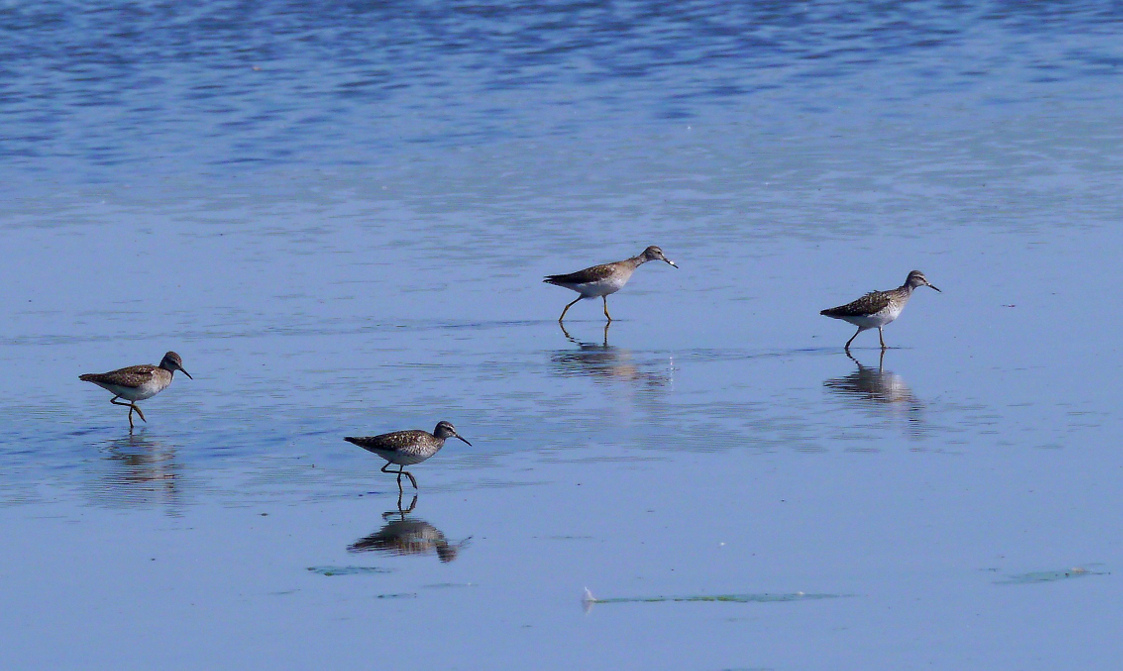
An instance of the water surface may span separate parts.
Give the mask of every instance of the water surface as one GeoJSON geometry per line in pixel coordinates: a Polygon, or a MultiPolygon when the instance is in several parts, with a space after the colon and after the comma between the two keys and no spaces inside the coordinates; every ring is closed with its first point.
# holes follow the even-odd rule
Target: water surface
{"type": "Polygon", "coordinates": [[[1099,4],[759,3],[746,7],[704,2],[612,3],[250,5],[217,1],[192,6],[61,2],[0,7],[0,192],[4,326],[0,331],[0,568],[8,578],[0,658],[6,668],[178,668],[342,665],[575,668],[1114,668],[1120,545],[1117,381],[1121,372],[1113,283],[1120,239],[1120,14],[1099,4]],[[431,427],[445,418],[467,437],[416,468],[417,502],[342,436],[431,427]],[[682,269],[649,264],[610,302],[615,321],[606,330],[598,300],[574,305],[562,330],[555,318],[574,295],[539,278],[631,255],[657,243],[682,269]],[[143,405],[149,421],[130,434],[124,412],[78,374],[157,360],[174,348],[191,374],[143,405]],[[944,292],[919,290],[879,351],[873,332],[841,351],[853,328],[817,311],[899,283],[918,267],[944,292]]]}

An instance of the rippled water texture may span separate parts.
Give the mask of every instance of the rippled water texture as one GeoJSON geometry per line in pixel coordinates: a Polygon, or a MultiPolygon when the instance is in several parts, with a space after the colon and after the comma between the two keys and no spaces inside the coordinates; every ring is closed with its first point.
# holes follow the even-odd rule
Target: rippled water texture
{"type": "Polygon", "coordinates": [[[327,667],[781,669],[1113,669],[1118,656],[1120,520],[1119,308],[1123,13],[1103,3],[699,3],[49,3],[0,5],[0,511],[5,607],[0,613],[2,668],[310,668],[327,667]],[[465,438],[411,469],[421,489],[400,492],[378,458],[342,440],[449,420],[465,438]],[[125,410],[77,375],[158,360],[175,349],[191,373],[141,405],[148,420],[130,434],[125,410]],[[540,278],[634,255],[654,243],[679,265],[646,264],[609,303],[615,321],[606,328],[599,300],[576,303],[560,328],[556,317],[575,295],[540,278]],[[841,348],[855,328],[817,312],[899,284],[917,267],[943,292],[919,289],[879,350],[876,332],[859,334],[849,358],[841,348]]]}

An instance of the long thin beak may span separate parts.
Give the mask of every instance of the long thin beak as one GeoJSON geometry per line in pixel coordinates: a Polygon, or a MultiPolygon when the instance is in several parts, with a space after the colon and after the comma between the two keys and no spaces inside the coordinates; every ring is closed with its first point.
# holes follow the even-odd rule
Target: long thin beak
{"type": "Polygon", "coordinates": [[[461,436],[457,435],[456,436],[456,437],[464,442],[470,446],[471,446],[471,443],[461,436]]]}
{"type": "Polygon", "coordinates": [[[927,285],[929,287],[937,291],[942,293],[942,291],[933,285],[929,284],[927,285]]]}
{"type": "Polygon", "coordinates": [[[675,267],[677,270],[678,267],[676,263],[668,259],[667,258],[666,262],[673,267],[675,267]]]}
{"type": "Polygon", "coordinates": [[[179,370],[190,379],[194,379],[193,378],[185,369],[181,368],[177,369],[179,370]]]}

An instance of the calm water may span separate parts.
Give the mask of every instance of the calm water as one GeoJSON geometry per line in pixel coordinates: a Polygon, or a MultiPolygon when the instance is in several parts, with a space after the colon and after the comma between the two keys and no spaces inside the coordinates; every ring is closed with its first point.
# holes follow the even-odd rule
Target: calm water
{"type": "Polygon", "coordinates": [[[0,666],[7,668],[311,668],[315,667],[825,669],[1115,669],[1123,545],[1118,264],[1123,206],[1123,11],[1096,3],[697,3],[198,3],[194,6],[64,2],[0,5],[0,279],[0,524],[5,606],[0,613],[0,666]],[[648,264],[610,302],[616,320],[606,331],[598,301],[574,305],[563,332],[555,320],[572,293],[540,283],[540,276],[630,256],[655,243],[682,267],[648,264]],[[449,419],[466,438],[414,470],[421,490],[402,499],[378,460],[341,437],[432,426],[449,419]],[[157,360],[174,348],[191,374],[143,405],[149,421],[130,434],[124,412],[78,374],[157,360]],[[878,354],[876,333],[861,334],[849,359],[841,348],[854,329],[817,311],[899,283],[916,267],[944,291],[919,290],[878,354]]]}

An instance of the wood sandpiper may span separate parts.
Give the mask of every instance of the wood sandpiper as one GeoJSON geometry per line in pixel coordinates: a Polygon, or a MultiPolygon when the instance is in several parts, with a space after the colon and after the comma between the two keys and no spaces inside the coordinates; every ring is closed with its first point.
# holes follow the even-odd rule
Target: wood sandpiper
{"type": "Polygon", "coordinates": [[[148,364],[127,367],[100,374],[93,373],[80,375],[80,380],[94,383],[115,394],[111,403],[130,407],[128,418],[131,430],[134,426],[132,416],[134,409],[143,421],[147,421],[139,407],[134,402],[147,399],[161,392],[171,384],[175,371],[181,371],[190,378],[189,373],[183,368],[181,358],[177,353],[170,351],[165,354],[158,367],[148,364]],[[118,402],[118,398],[125,398],[130,403],[118,402]]]}
{"type": "Polygon", "coordinates": [[[447,438],[456,437],[471,446],[471,443],[458,434],[452,424],[446,421],[440,421],[432,434],[422,430],[410,430],[394,432],[371,437],[347,437],[343,439],[387,460],[381,471],[387,473],[396,473],[386,469],[392,464],[399,465],[397,481],[401,491],[401,475],[406,475],[416,490],[418,486],[414,477],[410,472],[404,470],[404,466],[421,463],[436,454],[443,446],[447,438]]]}
{"type": "Polygon", "coordinates": [[[845,321],[857,326],[858,330],[843,347],[848,354],[850,345],[861,331],[878,328],[881,347],[884,351],[887,347],[884,342],[882,328],[896,319],[901,313],[911,296],[913,289],[922,286],[927,286],[939,292],[938,288],[930,284],[922,272],[914,269],[909,274],[904,284],[895,289],[884,291],[874,291],[846,305],[820,311],[821,315],[845,321]]]}
{"type": "Polygon", "coordinates": [[[600,296],[604,302],[604,313],[608,321],[613,321],[607,309],[607,295],[614,293],[624,286],[638,267],[648,261],[664,261],[673,267],[679,268],[674,262],[666,258],[658,246],[649,246],[637,256],[619,261],[590,267],[573,273],[548,276],[542,281],[570,289],[579,293],[579,297],[565,306],[558,321],[562,322],[568,309],[580,300],[600,296]]]}

